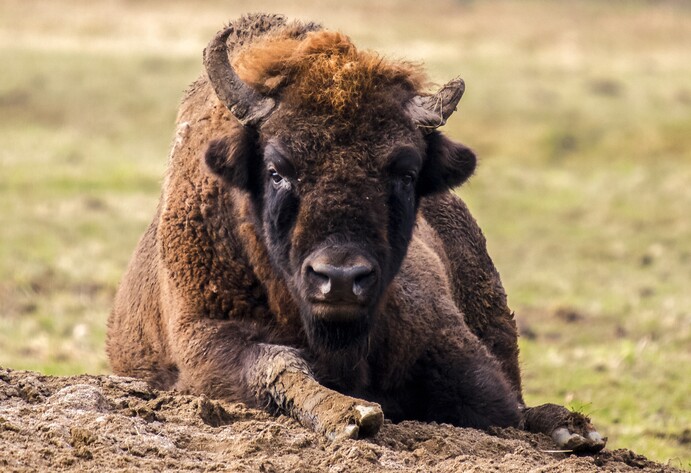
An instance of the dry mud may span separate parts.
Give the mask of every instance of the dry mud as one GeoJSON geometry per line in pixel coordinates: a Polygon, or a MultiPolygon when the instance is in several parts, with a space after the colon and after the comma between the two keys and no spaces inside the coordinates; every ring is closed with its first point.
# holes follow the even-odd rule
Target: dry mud
{"type": "Polygon", "coordinates": [[[142,381],[112,376],[94,376],[52,377],[0,368],[0,471],[104,471],[121,470],[158,471],[366,472],[406,471],[411,472],[567,472],[604,471],[671,472],[680,470],[653,462],[628,450],[605,451],[593,456],[581,457],[550,451],[555,447],[547,437],[510,429],[497,430],[489,433],[443,425],[408,422],[397,424],[386,423],[375,438],[363,440],[341,440],[331,443],[285,416],[275,417],[239,404],[152,390],[142,381]]]}

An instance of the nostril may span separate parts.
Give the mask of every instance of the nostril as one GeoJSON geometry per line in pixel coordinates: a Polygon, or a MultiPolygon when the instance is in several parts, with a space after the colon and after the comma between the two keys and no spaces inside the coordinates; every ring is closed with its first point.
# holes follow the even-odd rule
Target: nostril
{"type": "Polygon", "coordinates": [[[354,280],[354,283],[360,285],[365,285],[369,284],[374,281],[375,277],[375,273],[374,270],[370,270],[361,274],[356,276],[354,280]]]}
{"type": "Polygon", "coordinates": [[[340,303],[363,303],[369,296],[377,280],[377,275],[372,265],[368,263],[362,263],[350,265],[334,265],[319,261],[311,261],[304,266],[306,283],[311,287],[312,294],[329,302],[340,303]]]}
{"type": "Polygon", "coordinates": [[[312,280],[314,284],[318,287],[321,293],[325,295],[331,291],[331,280],[328,274],[315,270],[313,266],[308,265],[306,269],[307,277],[312,280]]]}
{"type": "Polygon", "coordinates": [[[355,277],[353,283],[353,293],[357,296],[362,296],[373,286],[376,281],[376,275],[374,270],[367,268],[355,277]]]}
{"type": "Polygon", "coordinates": [[[308,276],[320,281],[324,282],[328,282],[330,277],[326,274],[317,271],[310,265],[308,265],[306,269],[308,276]]]}

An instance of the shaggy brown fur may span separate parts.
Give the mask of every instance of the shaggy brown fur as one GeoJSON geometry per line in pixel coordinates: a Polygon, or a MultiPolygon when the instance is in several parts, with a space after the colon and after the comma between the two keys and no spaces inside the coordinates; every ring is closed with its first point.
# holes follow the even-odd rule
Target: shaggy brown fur
{"type": "Polygon", "coordinates": [[[272,36],[252,44],[240,51],[233,62],[233,66],[242,80],[264,94],[270,95],[276,93],[288,84],[295,84],[291,88],[292,96],[283,98],[305,105],[310,102],[316,108],[332,110],[336,113],[354,113],[371,100],[373,93],[392,84],[401,84],[412,90],[420,90],[428,81],[425,74],[419,66],[405,62],[389,62],[376,53],[359,51],[345,34],[329,31],[308,32],[302,40],[282,35],[272,36]]]}
{"type": "Polygon", "coordinates": [[[405,107],[426,81],[418,67],[385,61],[375,54],[358,51],[344,34],[322,31],[313,24],[287,23],[281,17],[258,15],[238,19],[228,45],[238,75],[257,90],[275,97],[280,105],[259,128],[244,128],[217,98],[205,75],[192,85],[182,103],[158,212],[138,247],[120,287],[109,322],[107,350],[114,373],[145,378],[157,387],[228,398],[287,412],[306,425],[332,436],[372,435],[382,423],[382,410],[392,420],[419,419],[479,427],[519,425],[523,408],[515,322],[498,275],[486,251],[484,237],[464,204],[449,189],[467,179],[476,165],[471,150],[436,133],[422,133],[405,113],[405,107]],[[339,284],[350,270],[360,275],[339,284]]]}

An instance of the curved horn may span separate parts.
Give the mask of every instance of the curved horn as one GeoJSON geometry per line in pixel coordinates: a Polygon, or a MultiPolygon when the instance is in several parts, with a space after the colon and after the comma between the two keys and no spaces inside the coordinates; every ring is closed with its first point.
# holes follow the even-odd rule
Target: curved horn
{"type": "Polygon", "coordinates": [[[406,110],[408,114],[417,126],[427,133],[428,133],[441,126],[443,126],[454,111],[464,92],[465,88],[464,81],[460,78],[455,78],[443,86],[436,94],[427,96],[415,96],[406,106],[406,110]]]}
{"type": "Polygon", "coordinates": [[[226,42],[230,34],[234,32],[234,28],[230,26],[216,35],[204,50],[203,61],[211,84],[216,94],[220,100],[244,126],[254,126],[266,119],[276,106],[274,99],[263,96],[240,80],[231,65],[228,56],[228,48],[226,42]]]}

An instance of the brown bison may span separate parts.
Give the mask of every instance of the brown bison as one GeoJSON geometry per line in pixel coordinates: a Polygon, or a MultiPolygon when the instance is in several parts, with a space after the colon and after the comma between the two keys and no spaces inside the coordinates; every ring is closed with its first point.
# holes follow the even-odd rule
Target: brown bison
{"type": "Polygon", "coordinates": [[[419,67],[357,50],[347,37],[312,23],[288,22],[279,15],[250,15],[230,24],[213,39],[203,54],[206,73],[192,85],[180,107],[177,131],[157,213],[141,241],[120,287],[109,322],[107,349],[114,373],[145,378],[155,387],[230,399],[286,413],[328,437],[373,435],[385,416],[394,421],[413,419],[473,427],[516,426],[547,432],[562,446],[597,450],[605,444],[586,419],[553,405],[525,408],[521,393],[516,326],[497,272],[486,251],[484,237],[463,202],[450,191],[472,175],[477,160],[471,150],[436,131],[453,112],[465,88],[460,78],[447,83],[436,96],[420,92],[427,80],[419,67]]]}

